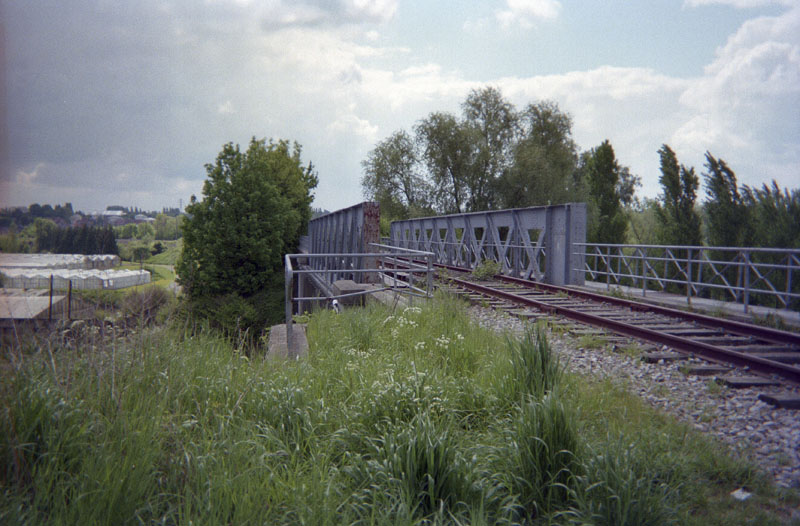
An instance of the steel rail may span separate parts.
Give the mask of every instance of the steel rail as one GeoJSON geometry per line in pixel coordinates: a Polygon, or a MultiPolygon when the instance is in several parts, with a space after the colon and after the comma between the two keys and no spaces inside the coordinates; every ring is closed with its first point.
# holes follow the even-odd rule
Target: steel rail
{"type": "Polygon", "coordinates": [[[625,323],[554,304],[539,301],[507,291],[497,289],[455,278],[449,278],[455,283],[465,289],[487,295],[501,298],[516,303],[532,307],[545,312],[561,316],[589,325],[603,327],[619,334],[668,346],[682,352],[699,355],[708,360],[730,364],[741,367],[746,367],[755,372],[768,375],[776,375],[792,383],[800,385],[800,368],[785,363],[777,362],[704,343],[679,336],[625,323]]]}
{"type": "Polygon", "coordinates": [[[626,307],[636,311],[655,313],[686,320],[721,329],[744,336],[748,336],[775,343],[800,346],[800,334],[741,322],[682,310],[605,295],[571,288],[533,282],[507,276],[495,276],[501,281],[518,284],[551,292],[564,292],[570,295],[593,301],[598,301],[626,307]]]}
{"type": "MultiPolygon", "coordinates": [[[[565,293],[569,295],[593,301],[608,303],[629,308],[635,311],[655,313],[702,324],[706,326],[723,329],[736,334],[758,338],[773,343],[800,346],[800,334],[701,314],[689,312],[671,308],[577,289],[573,288],[547,284],[503,275],[495,275],[494,279],[505,282],[517,284],[526,287],[554,293],[565,293]]],[[[435,266],[466,273],[472,270],[459,267],[440,264],[434,264],[435,266]]]]}

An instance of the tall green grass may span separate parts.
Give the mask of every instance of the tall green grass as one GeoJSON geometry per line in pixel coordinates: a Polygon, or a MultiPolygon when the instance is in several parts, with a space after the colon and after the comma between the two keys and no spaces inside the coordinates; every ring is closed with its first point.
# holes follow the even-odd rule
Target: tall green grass
{"type": "MultiPolygon", "coordinates": [[[[730,457],[717,446],[682,425],[655,413],[614,385],[581,381],[565,374],[542,332],[533,332],[518,342],[471,324],[461,302],[441,296],[428,304],[393,310],[378,306],[336,314],[326,311],[315,313],[308,324],[309,356],[299,361],[269,359],[204,327],[178,323],[150,329],[143,325],[133,338],[116,338],[113,331],[65,343],[55,338],[46,345],[3,349],[0,425],[0,524],[413,524],[614,523],[621,518],[634,524],[644,507],[658,510],[662,523],[715,524],[699,511],[715,505],[723,494],[744,484],[770,499],[770,491],[748,462],[730,457]]],[[[742,523],[764,511],[755,507],[743,512],[742,523]]]]}

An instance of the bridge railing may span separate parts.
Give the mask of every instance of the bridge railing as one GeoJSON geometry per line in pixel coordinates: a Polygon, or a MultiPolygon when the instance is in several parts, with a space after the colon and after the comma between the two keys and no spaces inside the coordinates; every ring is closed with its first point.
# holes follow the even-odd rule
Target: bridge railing
{"type": "Polygon", "coordinates": [[[575,243],[584,262],[583,272],[586,281],[605,283],[607,287],[624,285],[639,288],[644,297],[649,290],[685,294],[689,305],[692,298],[712,298],[741,304],[745,312],[753,305],[761,305],[779,309],[800,310],[800,249],[781,249],[746,247],[726,247],[638,245],[575,243]]]}
{"type": "Polygon", "coordinates": [[[370,243],[369,247],[375,252],[352,253],[290,254],[285,255],[285,316],[289,349],[292,349],[292,330],[294,305],[300,306],[304,302],[327,302],[386,291],[413,296],[430,297],[433,291],[434,268],[433,264],[435,255],[431,252],[401,248],[377,243],[370,243]],[[333,284],[338,280],[343,279],[372,282],[355,292],[335,294],[333,284]],[[316,290],[323,291],[321,296],[306,296],[305,277],[309,278],[316,290]],[[362,276],[375,276],[373,280],[361,280],[362,276]],[[293,293],[297,284],[297,296],[293,293]]]}

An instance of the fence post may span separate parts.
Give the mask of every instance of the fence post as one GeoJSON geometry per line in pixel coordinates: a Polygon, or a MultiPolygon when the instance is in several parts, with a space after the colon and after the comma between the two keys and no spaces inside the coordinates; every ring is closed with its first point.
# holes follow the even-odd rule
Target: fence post
{"type": "Polygon", "coordinates": [[[744,255],[745,264],[744,287],[744,312],[748,314],[749,302],[749,296],[750,274],[750,261],[749,252],[745,250],[744,255]]]}
{"type": "Polygon", "coordinates": [[[53,274],[50,275],[49,290],[49,298],[48,317],[48,321],[52,321],[52,312],[53,298],[54,278],[53,274]]]}
{"type": "Polygon", "coordinates": [[[646,253],[647,249],[646,248],[640,249],[640,253],[642,257],[642,296],[646,298],[647,282],[647,264],[646,253]]]}
{"type": "Polygon", "coordinates": [[[68,293],[68,300],[67,298],[68,306],[67,319],[71,321],[71,300],[73,284],[72,283],[72,279],[69,280],[68,293]]]}
{"type": "Polygon", "coordinates": [[[691,263],[692,257],[692,250],[690,247],[687,252],[687,283],[686,287],[687,301],[687,305],[691,305],[691,300],[692,278],[692,267],[691,263]]]}
{"type": "Polygon", "coordinates": [[[287,356],[291,358],[292,356],[293,343],[292,324],[292,301],[293,273],[291,267],[291,263],[288,254],[285,258],[285,312],[286,326],[287,348],[287,356]]]}

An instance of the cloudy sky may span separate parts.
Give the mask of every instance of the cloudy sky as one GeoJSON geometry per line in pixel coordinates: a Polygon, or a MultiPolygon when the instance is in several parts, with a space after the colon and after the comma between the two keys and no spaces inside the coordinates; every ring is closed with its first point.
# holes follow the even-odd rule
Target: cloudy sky
{"type": "Polygon", "coordinates": [[[118,204],[153,210],[186,204],[192,194],[200,195],[206,169],[226,142],[246,144],[251,137],[292,139],[303,145],[303,159],[314,163],[321,178],[314,205],[331,210],[361,202],[361,162],[375,143],[401,128],[408,129],[432,111],[460,111],[459,106],[471,89],[495,85],[519,108],[535,100],[551,99],[573,117],[575,141],[586,150],[609,138],[620,162],[644,179],[640,195],[658,195],[658,148],[665,142],[675,150],[680,162],[702,171],[705,150],[727,161],[743,184],[758,185],[773,179],[790,188],[800,187],[800,0],[482,0],[175,0],[1,0],[0,5],[0,119],[0,206],[71,202],[84,212],[118,204]]]}

